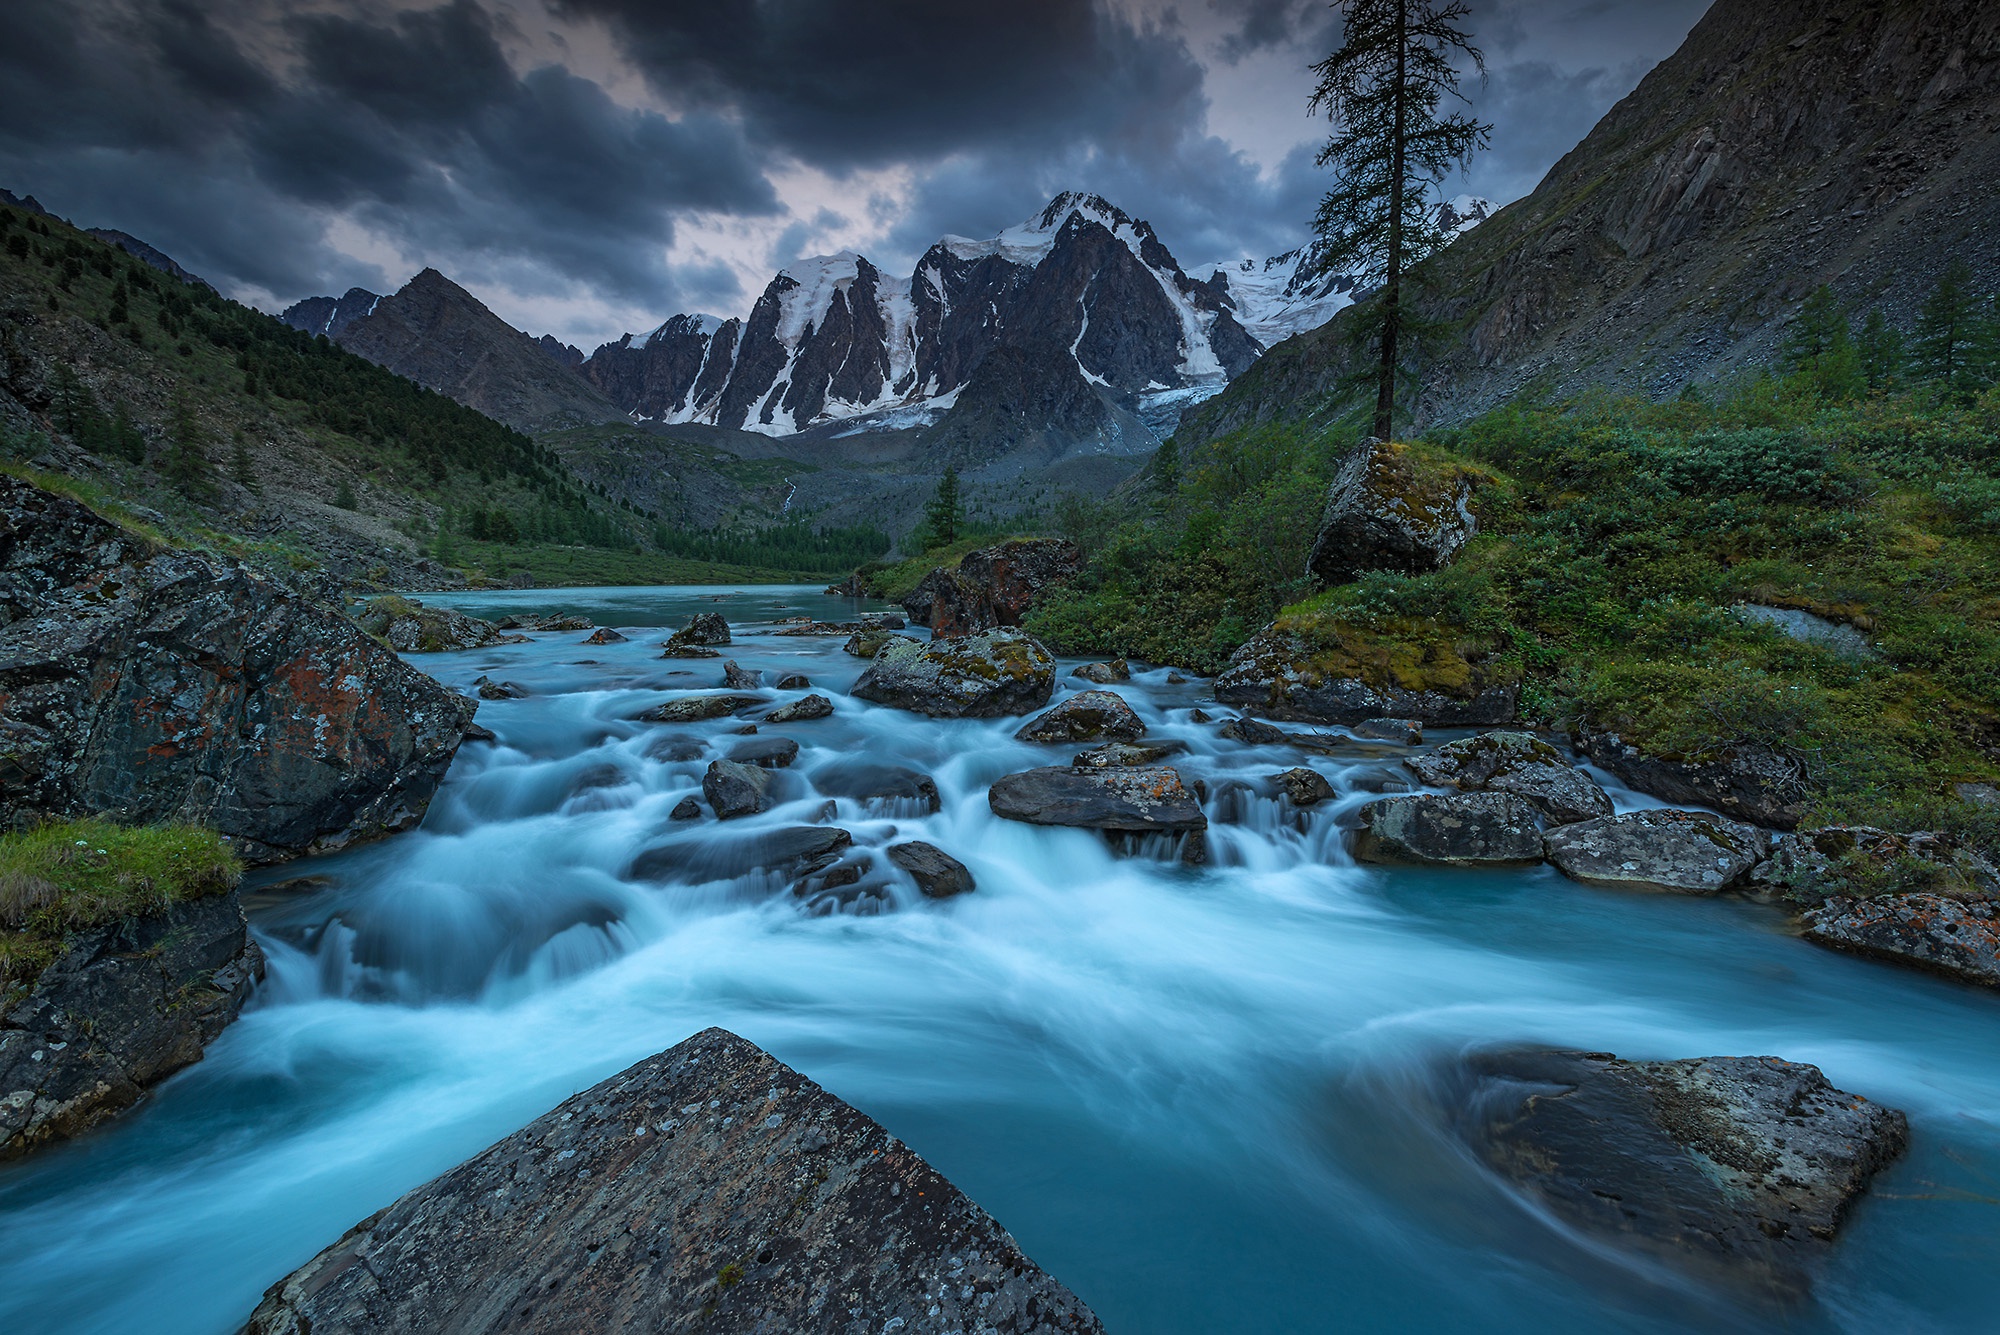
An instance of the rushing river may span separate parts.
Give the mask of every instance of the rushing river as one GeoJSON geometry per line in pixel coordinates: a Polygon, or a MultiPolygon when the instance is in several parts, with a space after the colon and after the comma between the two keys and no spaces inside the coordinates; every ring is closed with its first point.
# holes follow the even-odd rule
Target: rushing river
{"type": "Polygon", "coordinates": [[[847,697],[863,665],[833,640],[771,636],[782,617],[852,618],[856,606],[806,589],[679,589],[437,595],[475,614],[572,609],[631,632],[631,643],[583,647],[580,632],[417,661],[460,690],[485,673],[533,691],[480,708],[499,744],[466,746],[419,832],[263,874],[247,901],[271,971],[255,1002],[206,1055],[119,1122],[0,1170],[0,1332],[233,1332],[269,1285],[375,1209],[594,1082],[711,1024],[740,1032],[889,1126],[984,1206],[1120,1335],[1326,1331],[1995,1331],[2000,1320],[2000,997],[1811,947],[1757,905],[1585,890],[1547,870],[1447,873],[1355,867],[1336,823],[1396,769],[1396,748],[1358,744],[1336,759],[1230,744],[1187,717],[1205,689],[1150,670],[1120,689],[1157,736],[1185,739],[1182,773],[1207,780],[1211,863],[1198,869],[1112,852],[1098,836],[997,821],[984,799],[993,778],[1070,754],[1011,740],[1020,720],[934,721],[847,697]],[[1649,1057],[1768,1053],[1819,1064],[1836,1084],[1909,1111],[1914,1147],[1861,1204],[1811,1307],[1767,1309],[1623,1259],[1541,1218],[1496,1184],[1443,1130],[1439,1072],[1471,1046],[1537,1041],[1649,1057]],[[837,704],[833,718],[776,727],[802,745],[780,808],[740,822],[669,821],[739,722],[656,727],[629,718],[677,692],[718,688],[722,660],[662,660],[658,641],[698,609],[723,611],[738,634],[727,654],[771,681],[797,670],[837,704]],[[978,891],[940,903],[891,884],[841,911],[819,914],[739,856],[764,831],[820,821],[828,793],[865,789],[872,766],[932,775],[944,805],[835,796],[836,822],[866,848],[921,837],[970,865],[978,891]],[[1303,818],[1272,796],[1271,774],[1300,762],[1322,770],[1342,796],[1303,818]],[[682,870],[666,884],[628,878],[636,854],[678,840],[682,870]]]}

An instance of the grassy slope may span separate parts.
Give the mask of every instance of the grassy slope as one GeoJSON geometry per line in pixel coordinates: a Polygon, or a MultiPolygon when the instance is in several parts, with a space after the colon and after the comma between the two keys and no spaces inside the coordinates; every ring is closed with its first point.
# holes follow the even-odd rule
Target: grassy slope
{"type": "Polygon", "coordinates": [[[1130,524],[1098,547],[1082,583],[1039,609],[1031,623],[1069,650],[1130,653],[1211,668],[1260,623],[1253,612],[1287,601],[1281,624],[1329,648],[1364,646],[1381,672],[1413,663],[1443,675],[1472,658],[1490,675],[1520,680],[1529,722],[1612,726],[1657,754],[1701,756],[1737,742],[1771,746],[1803,761],[1819,793],[1817,818],[1983,831],[1983,819],[1951,787],[2000,775],[2000,391],[1957,406],[1920,390],[1863,402],[1827,403],[1789,382],[1764,381],[1718,404],[1589,400],[1558,407],[1501,410],[1427,443],[1434,455],[1484,475],[1474,503],[1482,531],[1452,569],[1420,578],[1380,574],[1311,596],[1298,579],[1334,442],[1309,428],[1261,427],[1215,444],[1160,524],[1130,524]],[[1731,609],[1742,601],[1805,609],[1864,631],[1880,656],[1859,662],[1745,621],[1731,609]]]}

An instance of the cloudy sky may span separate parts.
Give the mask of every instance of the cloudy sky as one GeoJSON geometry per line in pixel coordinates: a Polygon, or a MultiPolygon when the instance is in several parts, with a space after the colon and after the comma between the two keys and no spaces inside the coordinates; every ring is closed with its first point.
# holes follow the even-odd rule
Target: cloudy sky
{"type": "MultiPolygon", "coordinates": [[[[130,230],[234,295],[268,309],[355,284],[387,292],[428,264],[465,284],[514,324],[591,346],[682,310],[743,314],[773,270],[798,257],[851,248],[900,273],[940,234],[992,235],[1068,187],[1094,190],[1152,223],[1184,266],[1296,246],[1323,185],[1309,158],[1328,128],[1307,118],[1308,67],[1338,40],[1334,10],[1317,0],[406,0],[7,0],[0,7],[0,183],[81,224],[130,230]]],[[[1505,201],[1519,196],[1690,29],[1709,0],[1476,0],[1469,24],[1486,53],[1489,78],[1467,85],[1479,115],[1495,124],[1494,147],[1453,187],[1505,201]]]]}

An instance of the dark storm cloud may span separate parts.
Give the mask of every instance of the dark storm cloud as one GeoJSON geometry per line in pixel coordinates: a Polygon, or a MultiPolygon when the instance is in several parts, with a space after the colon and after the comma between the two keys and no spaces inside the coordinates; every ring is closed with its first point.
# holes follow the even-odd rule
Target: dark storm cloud
{"type": "Polygon", "coordinates": [[[493,16],[471,0],[370,20],[244,8],[238,18],[265,18],[293,57],[281,75],[253,58],[210,8],[154,2],[87,13],[76,5],[25,0],[5,20],[12,39],[0,59],[0,169],[69,212],[138,232],[212,279],[292,295],[386,276],[335,251],[323,238],[327,218],[346,212],[411,253],[433,257],[463,280],[496,279],[527,295],[577,289],[671,306],[679,296],[661,258],[678,213],[694,210],[767,215],[779,207],[759,160],[735,123],[705,112],[676,119],[618,105],[598,85],[552,65],[516,75],[503,54],[493,16]],[[192,198],[225,213],[203,221],[176,203],[192,198]]]}

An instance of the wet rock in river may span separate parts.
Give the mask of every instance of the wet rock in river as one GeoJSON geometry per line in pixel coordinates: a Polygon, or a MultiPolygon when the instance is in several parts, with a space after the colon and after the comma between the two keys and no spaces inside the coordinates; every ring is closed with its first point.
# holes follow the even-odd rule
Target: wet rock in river
{"type": "Polygon", "coordinates": [[[402,653],[432,653],[528,642],[526,636],[504,633],[501,627],[450,609],[430,607],[415,599],[391,594],[369,599],[351,613],[356,624],[402,653]]]}
{"type": "Polygon", "coordinates": [[[777,680],[776,687],[781,690],[809,690],[812,684],[809,678],[802,674],[791,673],[782,676],[777,680]]]}
{"type": "Polygon", "coordinates": [[[1335,797],[1336,791],[1328,780],[1316,771],[1305,767],[1294,767],[1275,776],[1286,796],[1294,805],[1303,807],[1312,806],[1335,797]]]}
{"type": "Polygon", "coordinates": [[[510,681],[496,681],[482,675],[474,681],[479,698],[483,700],[507,700],[528,698],[532,693],[525,687],[518,683],[510,681]]]}
{"type": "Polygon", "coordinates": [[[249,1323],[246,1335],[358,1335],[383,1331],[526,1332],[630,1329],[847,1335],[862,1328],[851,1312],[865,1312],[867,1334],[985,1330],[997,1335],[1096,1335],[1102,1326],[1082,1302],[1025,1256],[1003,1228],[902,1143],[864,1115],[741,1038],[712,1028],[573,1097],[520,1131],[370,1217],[268,1291],[249,1323]]]}
{"type": "Polygon", "coordinates": [[[811,694],[780,707],[769,715],[767,721],[775,723],[816,720],[830,716],[835,710],[828,696],[811,694]]]}
{"type": "Polygon", "coordinates": [[[1369,803],[1360,809],[1361,825],[1354,837],[1354,857],[1363,862],[1464,866],[1538,863],[1543,857],[1543,843],[1540,812],[1525,800],[1508,792],[1392,797],[1369,803]]]}
{"type": "Polygon", "coordinates": [[[496,623],[500,629],[545,632],[569,632],[591,630],[594,625],[589,618],[572,614],[510,614],[496,623]]]}
{"type": "Polygon", "coordinates": [[[790,766],[799,754],[799,744],[791,739],[779,736],[768,736],[735,745],[729,750],[728,759],[735,762],[770,769],[790,766]]]}
{"type": "Polygon", "coordinates": [[[626,642],[628,637],[614,629],[605,627],[597,630],[580,643],[588,645],[603,645],[626,642]]]}
{"type": "Polygon", "coordinates": [[[1097,684],[1111,684],[1130,681],[1129,666],[1126,659],[1119,658],[1106,662],[1085,664],[1074,669],[1071,676],[1097,684]]]}
{"type": "Polygon", "coordinates": [[[1547,859],[1566,875],[1585,884],[1608,888],[1660,890],[1692,894],[1713,894],[1737,885],[1769,850],[1765,833],[1749,825],[1705,813],[1660,808],[1600,818],[1553,828],[1545,837],[1547,859]]]}
{"type": "Polygon", "coordinates": [[[643,754],[649,759],[670,762],[685,762],[697,760],[707,752],[709,746],[703,739],[685,734],[668,734],[650,741],[643,754]]]}
{"type": "Polygon", "coordinates": [[[975,881],[969,870],[960,862],[932,844],[918,840],[890,846],[886,851],[889,861],[909,874],[923,894],[931,898],[945,898],[975,890],[975,881]]]}
{"type": "Polygon", "coordinates": [[[701,806],[691,796],[680,800],[673,808],[670,814],[670,819],[677,821],[684,821],[698,819],[701,814],[701,806]]]}
{"type": "Polygon", "coordinates": [[[1122,768],[1045,767],[1005,776],[995,782],[989,792],[989,805],[995,816],[1028,823],[1130,833],[1174,833],[1205,830],[1208,822],[1199,804],[1172,767],[1122,768]]]}
{"type": "Polygon", "coordinates": [[[792,878],[829,866],[852,844],[851,832],[834,826],[786,826],[775,830],[702,831],[699,835],[682,834],[674,840],[643,851],[634,860],[627,872],[635,880],[692,883],[737,878],[757,871],[792,878]]]}
{"type": "Polygon", "coordinates": [[[770,802],[771,779],[768,770],[730,759],[712,761],[702,779],[703,794],[720,820],[728,820],[755,814],[767,809],[770,802]]]}
{"type": "Polygon", "coordinates": [[[895,640],[905,640],[916,643],[911,637],[898,635],[889,629],[877,627],[859,630],[852,634],[843,646],[843,652],[866,659],[874,659],[886,645],[895,640]]]}
{"type": "Polygon", "coordinates": [[[704,648],[732,643],[731,633],[727,622],[719,612],[702,612],[694,615],[686,624],[671,635],[664,645],[668,656],[676,656],[675,651],[696,648],[704,648]]]}
{"type": "Polygon", "coordinates": [[[1557,825],[1612,815],[1615,807],[1607,794],[1554,746],[1525,732],[1491,732],[1449,743],[1431,754],[1405,759],[1405,766],[1427,784],[1469,791],[1511,792],[1528,800],[1557,825]]]}
{"type": "Polygon", "coordinates": [[[1003,629],[922,644],[899,637],[884,647],[854,686],[852,694],[861,699],[939,717],[992,717],[1024,713],[1046,704],[1053,689],[1054,659],[1038,641],[1019,631],[1003,629]]]}
{"type": "Polygon", "coordinates": [[[1417,720],[1393,718],[1371,718],[1350,725],[1350,730],[1357,738],[1395,742],[1413,746],[1423,744],[1422,724],[1417,720]]]}
{"type": "Polygon", "coordinates": [[[1134,741],[1144,733],[1145,725],[1134,710],[1116,693],[1100,690],[1087,690],[1071,697],[1027,723],[1015,733],[1016,740],[1057,744],[1099,740],[1134,741]]]}
{"type": "Polygon", "coordinates": [[[1187,750],[1186,743],[1176,740],[1148,742],[1106,742],[1078,753],[1071,762],[1074,766],[1094,768],[1148,766],[1157,764],[1187,750]]]}
{"type": "Polygon", "coordinates": [[[1741,820],[1786,831],[1797,828],[1810,798],[1804,767],[1796,760],[1765,748],[1746,745],[1727,746],[1703,757],[1667,757],[1650,754],[1613,733],[1580,727],[1575,738],[1579,752],[1632,787],[1666,801],[1711,808],[1741,820]]]}
{"type": "Polygon", "coordinates": [[[1245,715],[1229,720],[1219,731],[1219,736],[1248,745],[1276,745],[1286,743],[1289,739],[1287,733],[1273,725],[1245,715]]]}
{"type": "Polygon", "coordinates": [[[1487,1163],[1572,1227],[1686,1266],[1795,1293],[1804,1291],[1856,1199],[1877,1173],[1905,1152],[1909,1132],[1904,1114],[1832,1087],[1818,1068],[1773,1057],[1714,1057],[1677,1061],[1621,1061],[1607,1054],[1529,1050],[1481,1055],[1471,1062],[1475,1084],[1463,1125],[1468,1138],[1487,1163]]]}
{"type": "Polygon", "coordinates": [[[0,1019],[0,1159],[76,1135],[132,1105],[154,1084],[202,1057],[204,1048],[233,1020],[264,973],[263,953],[250,937],[238,897],[226,892],[189,900],[112,925],[70,935],[63,951],[25,989],[9,996],[0,1019]]]}
{"type": "Polygon", "coordinates": [[[932,777],[913,770],[862,760],[849,760],[825,767],[811,775],[814,788],[828,796],[855,800],[865,804],[893,806],[905,803],[913,804],[927,812],[934,813],[941,809],[940,793],[932,777]]]}
{"type": "Polygon", "coordinates": [[[1927,893],[1912,893],[1871,898],[1834,898],[1804,915],[1804,937],[1821,945],[1931,971],[1962,981],[2000,988],[2000,905],[1989,899],[1968,900],[1927,893]]]}
{"type": "Polygon", "coordinates": [[[762,671],[742,669],[735,659],[725,660],[722,686],[728,690],[743,691],[760,689],[762,682],[762,671]]]}
{"type": "Polygon", "coordinates": [[[706,695],[686,697],[651,708],[634,716],[637,721],[653,723],[682,723],[712,720],[730,715],[764,702],[759,697],[735,695],[706,695]]]}

